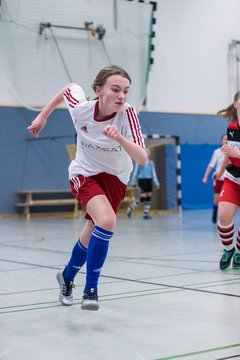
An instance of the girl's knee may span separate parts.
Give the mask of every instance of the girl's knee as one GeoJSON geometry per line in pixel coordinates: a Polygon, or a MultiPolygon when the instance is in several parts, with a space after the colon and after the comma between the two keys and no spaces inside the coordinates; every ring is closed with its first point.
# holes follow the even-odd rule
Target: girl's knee
{"type": "Polygon", "coordinates": [[[223,211],[219,211],[218,214],[218,224],[223,226],[227,226],[233,222],[233,218],[227,213],[223,211]]]}
{"type": "Polygon", "coordinates": [[[97,225],[104,229],[109,231],[113,231],[116,225],[116,215],[114,214],[103,214],[99,220],[94,224],[97,225]]]}

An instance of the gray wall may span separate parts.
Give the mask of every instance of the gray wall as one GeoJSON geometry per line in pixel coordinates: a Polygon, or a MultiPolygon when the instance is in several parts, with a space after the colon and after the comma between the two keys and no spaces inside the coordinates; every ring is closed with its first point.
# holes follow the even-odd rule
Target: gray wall
{"type": "MultiPolygon", "coordinates": [[[[151,69],[148,86],[148,92],[147,111],[153,111],[183,113],[215,113],[230,102],[236,89],[236,74],[234,50],[230,52],[228,47],[233,38],[240,40],[239,22],[240,6],[240,0],[157,0],[156,26],[154,25],[155,36],[153,42],[155,49],[153,53],[154,63],[151,69]]],[[[19,104],[18,100],[0,68],[0,104],[19,104]]],[[[65,73],[63,72],[63,84],[66,84],[65,73]]],[[[134,91],[135,82],[133,82],[131,91],[134,91]]],[[[93,79],[89,78],[89,86],[93,79]]],[[[123,59],[126,54],[122,53],[123,59]]],[[[53,7],[54,0],[51,1],[53,7]]]]}
{"type": "Polygon", "coordinates": [[[229,49],[229,45],[233,39],[240,40],[239,22],[240,0],[158,0],[157,19],[155,29],[156,33],[154,57],[154,65],[150,74],[150,79],[148,89],[148,111],[154,111],[184,113],[215,113],[220,109],[231,102],[234,94],[237,89],[236,54],[234,48],[229,49]]]}

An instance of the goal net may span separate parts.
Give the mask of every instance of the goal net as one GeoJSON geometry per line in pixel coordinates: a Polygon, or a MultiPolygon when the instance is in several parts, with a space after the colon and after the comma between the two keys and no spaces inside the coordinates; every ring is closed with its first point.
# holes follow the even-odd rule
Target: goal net
{"type": "Polygon", "coordinates": [[[39,110],[63,87],[69,82],[77,82],[82,86],[87,97],[93,98],[94,94],[91,85],[100,69],[110,64],[115,64],[124,68],[130,74],[133,84],[129,96],[129,102],[139,110],[145,97],[150,61],[153,7],[151,2],[116,0],[101,1],[97,0],[72,0],[64,1],[34,0],[0,0],[0,41],[1,45],[0,60],[0,65],[6,78],[12,86],[21,104],[30,109],[39,110]]]}
{"type": "Polygon", "coordinates": [[[159,135],[155,135],[145,135],[145,144],[150,150],[150,159],[154,161],[157,175],[160,182],[160,188],[153,191],[152,202],[151,206],[153,210],[162,210],[181,211],[181,173],[180,150],[179,136],[171,136],[159,135]]]}

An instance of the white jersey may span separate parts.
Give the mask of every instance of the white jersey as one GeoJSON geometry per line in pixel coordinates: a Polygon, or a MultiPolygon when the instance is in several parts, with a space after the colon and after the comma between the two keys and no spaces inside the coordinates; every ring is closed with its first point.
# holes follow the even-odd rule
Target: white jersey
{"type": "MultiPolygon", "coordinates": [[[[215,170],[218,171],[222,165],[224,157],[224,155],[221,150],[221,148],[219,148],[214,151],[211,159],[209,163],[209,167],[217,169],[215,170]]],[[[223,180],[224,178],[224,173],[219,179],[219,180],[223,180]]]]}
{"type": "Polygon", "coordinates": [[[75,158],[71,163],[69,167],[69,178],[79,175],[90,176],[103,172],[117,176],[122,183],[127,184],[133,167],[133,163],[131,158],[118,142],[105,136],[102,132],[106,125],[114,125],[124,137],[140,146],[144,147],[144,140],[142,135],[138,118],[135,109],[128,104],[125,103],[120,111],[102,119],[95,119],[98,112],[98,100],[88,101],[81,87],[77,85],[73,85],[64,92],[64,99],[72,118],[77,134],[77,149],[75,158]]]}

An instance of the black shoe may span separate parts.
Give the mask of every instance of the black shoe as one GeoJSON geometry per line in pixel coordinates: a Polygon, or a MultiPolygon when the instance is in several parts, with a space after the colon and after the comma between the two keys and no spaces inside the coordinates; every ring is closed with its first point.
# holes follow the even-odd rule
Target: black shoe
{"type": "Polygon", "coordinates": [[[231,260],[235,252],[235,248],[231,249],[233,250],[228,251],[224,249],[223,255],[222,256],[220,260],[220,264],[219,265],[221,270],[223,270],[227,268],[231,264],[231,260]]]}
{"type": "Polygon", "coordinates": [[[98,297],[97,293],[97,289],[93,288],[89,288],[91,289],[85,289],[84,292],[81,304],[81,308],[84,310],[91,310],[95,311],[99,309],[98,297]]]}

